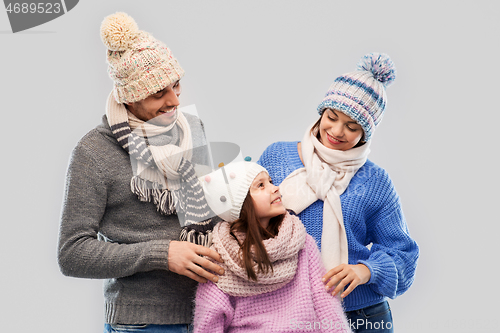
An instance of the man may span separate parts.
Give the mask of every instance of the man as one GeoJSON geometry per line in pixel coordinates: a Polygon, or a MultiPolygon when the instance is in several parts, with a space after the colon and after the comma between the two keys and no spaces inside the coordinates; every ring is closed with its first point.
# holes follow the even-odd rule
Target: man
{"type": "Polygon", "coordinates": [[[133,19],[123,12],[106,17],[101,26],[101,38],[108,49],[107,56],[109,74],[115,85],[109,97],[103,122],[83,137],[73,151],[68,169],[60,229],[58,261],[63,274],[76,277],[106,279],[104,285],[106,330],[111,331],[116,324],[125,332],[138,326],[158,332],[185,332],[191,320],[193,299],[197,282],[217,281],[217,276],[210,272],[223,273],[222,267],[201,256],[207,256],[220,262],[220,256],[213,250],[190,242],[178,241],[181,229],[176,210],[182,197],[179,192],[192,163],[202,163],[207,156],[193,153],[196,147],[206,145],[203,128],[197,117],[179,112],[180,80],[185,73],[168,48],[145,31],[139,31],[133,19]]]}

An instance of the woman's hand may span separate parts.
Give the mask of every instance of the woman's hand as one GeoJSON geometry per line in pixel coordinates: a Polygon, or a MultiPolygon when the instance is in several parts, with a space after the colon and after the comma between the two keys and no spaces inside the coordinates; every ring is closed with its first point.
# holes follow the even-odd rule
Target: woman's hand
{"type": "Polygon", "coordinates": [[[323,277],[322,280],[326,285],[326,289],[329,290],[334,286],[336,286],[332,293],[334,296],[344,288],[348,284],[350,284],[348,288],[341,294],[341,297],[344,298],[348,295],[359,285],[367,283],[370,279],[371,275],[370,271],[366,265],[360,264],[354,265],[342,264],[327,272],[323,277]]]}

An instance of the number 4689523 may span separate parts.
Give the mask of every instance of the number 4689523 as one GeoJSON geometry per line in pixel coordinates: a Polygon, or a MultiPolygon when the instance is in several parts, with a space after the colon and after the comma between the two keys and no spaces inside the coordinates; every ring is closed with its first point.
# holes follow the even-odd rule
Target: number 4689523
{"type": "Polygon", "coordinates": [[[54,13],[57,14],[61,12],[61,3],[9,3],[5,10],[9,13],[17,13],[15,14],[21,13],[25,14],[30,13],[38,13],[42,14],[43,13],[50,14],[54,13]]]}

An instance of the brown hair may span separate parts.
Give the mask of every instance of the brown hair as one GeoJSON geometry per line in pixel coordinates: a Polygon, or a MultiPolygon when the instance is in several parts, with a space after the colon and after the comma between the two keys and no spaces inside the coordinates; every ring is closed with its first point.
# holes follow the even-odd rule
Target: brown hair
{"type": "Polygon", "coordinates": [[[263,242],[263,240],[275,237],[278,233],[281,224],[285,215],[284,214],[271,218],[267,228],[262,227],[256,215],[253,200],[249,192],[243,203],[239,219],[235,221],[231,224],[230,231],[231,235],[239,242],[233,232],[237,231],[245,234],[245,240],[240,244],[240,253],[243,265],[246,270],[249,279],[257,281],[257,277],[256,273],[259,272],[266,274],[273,269],[263,242]],[[254,264],[257,264],[257,272],[254,270],[254,264]]]}
{"type": "MultiPolygon", "coordinates": [[[[323,117],[324,111],[323,111],[318,120],[315,122],[310,131],[311,134],[316,134],[316,138],[321,142],[320,134],[319,129],[322,117],[323,117]]],[[[353,148],[356,148],[361,146],[365,144],[367,142],[363,140],[365,139],[365,134],[363,130],[363,134],[360,140],[353,148]]]]}

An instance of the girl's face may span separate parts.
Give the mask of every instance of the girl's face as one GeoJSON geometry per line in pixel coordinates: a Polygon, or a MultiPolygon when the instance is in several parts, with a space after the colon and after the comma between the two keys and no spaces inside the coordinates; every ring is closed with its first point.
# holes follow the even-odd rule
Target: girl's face
{"type": "Polygon", "coordinates": [[[285,213],[286,211],[281,201],[281,195],[278,187],[273,184],[269,175],[263,171],[256,176],[251,185],[249,191],[253,201],[256,214],[263,228],[267,228],[269,221],[271,218],[285,213]]]}
{"type": "Polygon", "coordinates": [[[337,110],[330,109],[326,109],[323,113],[319,127],[320,141],[326,147],[332,149],[345,151],[350,149],[357,145],[363,136],[363,130],[361,126],[351,118],[345,114],[337,110]]]}

